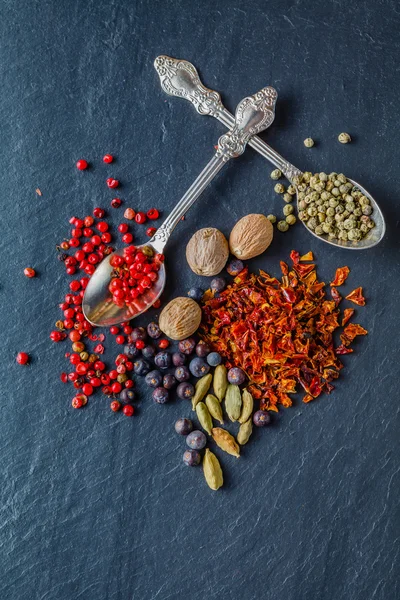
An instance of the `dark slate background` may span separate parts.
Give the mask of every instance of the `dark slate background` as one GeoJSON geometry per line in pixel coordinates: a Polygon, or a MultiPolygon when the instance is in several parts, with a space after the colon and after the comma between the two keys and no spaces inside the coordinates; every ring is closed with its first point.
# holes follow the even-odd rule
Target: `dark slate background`
{"type": "MultiPolygon", "coordinates": [[[[399,100],[399,7],[394,0],[343,1],[202,1],[42,1],[4,0],[1,9],[1,199],[0,274],[1,379],[0,596],[1,600],[164,600],[186,598],[294,600],[393,600],[398,597],[398,432],[398,320],[399,100]],[[68,345],[54,345],[47,338],[59,313],[57,306],[66,289],[65,278],[55,255],[55,244],[65,236],[70,215],[86,215],[95,205],[108,206],[112,195],[103,182],[110,174],[122,179],[121,196],[133,208],[161,207],[166,215],[212,155],[213,146],[224,129],[217,121],[200,117],[187,102],[162,95],[152,61],[161,53],[193,61],[207,85],[222,92],[225,104],[232,111],[240,99],[271,83],[279,92],[276,120],[264,138],[300,168],[344,171],[374,193],[387,218],[388,232],[382,245],[363,253],[335,250],[310,236],[300,224],[285,234],[277,234],[267,254],[250,264],[277,274],[279,261],[293,248],[315,251],[321,277],[328,282],[337,267],[348,263],[352,271],[345,292],[363,284],[369,305],[357,311],[357,321],[369,329],[369,336],[359,340],[334,393],[306,406],[298,399],[294,407],[279,414],[270,430],[257,430],[239,461],[219,452],[227,483],[217,494],[208,489],[199,469],[188,469],[180,463],[185,443],[172,431],[175,419],[190,412],[185,402],[155,406],[143,389],[140,414],[132,420],[111,412],[106,401],[97,396],[82,412],[71,409],[72,390],[60,382],[59,373],[67,367],[64,355],[68,345]],[[14,354],[23,349],[33,355],[30,368],[16,366],[14,354]],[[93,164],[91,170],[80,174],[73,164],[83,156],[93,164]],[[342,147],[336,139],[339,132],[349,130],[355,142],[342,147]],[[27,280],[21,272],[28,264],[38,269],[38,279],[27,280]],[[106,151],[118,157],[112,168],[100,162],[106,151]],[[301,142],[311,135],[318,143],[308,151],[301,142]]],[[[168,248],[168,284],[165,299],[185,293],[190,285],[202,283],[188,270],[184,256],[185,244],[196,228],[215,225],[228,234],[235,221],[248,212],[281,212],[281,200],[274,193],[267,162],[250,149],[233,164],[228,165],[179,226],[168,248]]],[[[111,213],[116,225],[122,217],[122,209],[111,213]]],[[[136,227],[137,240],[144,240],[144,228],[136,227]]]]}

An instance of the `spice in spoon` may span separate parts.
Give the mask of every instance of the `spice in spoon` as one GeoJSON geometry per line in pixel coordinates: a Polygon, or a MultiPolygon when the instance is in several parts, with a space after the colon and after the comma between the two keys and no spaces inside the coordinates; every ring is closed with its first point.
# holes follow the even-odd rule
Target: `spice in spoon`
{"type": "Polygon", "coordinates": [[[298,194],[299,217],[306,225],[312,231],[317,235],[327,234],[329,239],[343,241],[359,242],[375,226],[375,222],[370,217],[372,210],[370,200],[341,173],[332,172],[329,175],[323,172],[319,173],[304,172],[297,186],[298,194]]]}

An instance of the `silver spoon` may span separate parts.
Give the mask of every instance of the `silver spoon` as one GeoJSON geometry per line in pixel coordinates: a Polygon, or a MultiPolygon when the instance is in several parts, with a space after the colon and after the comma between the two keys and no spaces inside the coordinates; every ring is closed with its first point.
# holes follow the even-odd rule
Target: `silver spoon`
{"type": "MultiPolygon", "coordinates": [[[[219,93],[206,87],[201,81],[194,65],[187,61],[172,58],[161,54],[155,59],[154,66],[159,76],[162,89],[169,95],[186,99],[193,104],[199,114],[213,116],[230,129],[234,120],[232,115],[223,105],[219,93]]],[[[370,248],[378,244],[384,236],[386,228],[383,215],[377,203],[367,190],[355,181],[347,178],[356,187],[369,199],[373,210],[372,217],[375,222],[375,226],[360,242],[342,241],[336,241],[329,239],[327,234],[319,236],[307,227],[305,223],[301,221],[309,233],[331,245],[352,250],[358,250],[370,248]]],[[[250,139],[248,143],[252,147],[282,172],[292,184],[303,174],[300,170],[286,160],[256,135],[250,139]]],[[[296,196],[298,210],[298,196],[296,196]]]]}
{"type": "MultiPolygon", "coordinates": [[[[138,247],[149,246],[157,253],[163,253],[164,248],[172,232],[183,216],[226,163],[232,158],[236,158],[244,152],[247,143],[251,137],[269,127],[274,119],[277,94],[274,88],[266,87],[254,95],[243,99],[237,106],[230,131],[219,138],[216,153],[184,195],[167,218],[148,243],[138,247]]],[[[111,274],[113,269],[109,262],[113,255],[123,255],[123,248],[106,257],[100,264],[91,278],[85,292],[83,299],[83,312],[86,319],[94,325],[101,326],[111,326],[131,319],[147,310],[159,297],[165,286],[166,276],[164,263],[158,272],[158,279],[150,289],[131,304],[122,308],[118,307],[112,300],[112,296],[108,289],[111,274]]]]}

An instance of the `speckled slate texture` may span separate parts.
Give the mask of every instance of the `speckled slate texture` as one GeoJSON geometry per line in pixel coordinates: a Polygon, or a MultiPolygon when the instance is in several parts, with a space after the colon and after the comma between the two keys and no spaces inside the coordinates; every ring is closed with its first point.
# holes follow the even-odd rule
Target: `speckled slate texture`
{"type": "MultiPolygon", "coordinates": [[[[399,6],[392,0],[343,1],[147,1],[28,2],[4,0],[1,13],[1,198],[0,275],[1,378],[0,596],[2,600],[157,600],[203,599],[282,600],[395,600],[400,597],[398,584],[399,466],[398,418],[399,164],[399,6]],[[270,430],[257,431],[240,460],[219,454],[226,476],[226,486],[216,494],[206,487],[200,471],[181,465],[184,441],[172,432],[175,419],[190,412],[186,404],[175,402],[165,407],[154,405],[142,389],[140,414],[135,420],[114,415],[102,398],[93,399],[84,411],[70,409],[71,390],[57,378],[65,366],[66,345],[52,345],[47,337],[59,315],[57,305],[66,289],[63,271],[55,256],[54,245],[64,237],[68,218],[109,203],[112,195],[103,182],[110,173],[123,181],[120,194],[132,207],[161,207],[166,215],[208,160],[224,126],[212,119],[200,118],[188,103],[162,95],[152,61],[162,53],[193,61],[207,85],[222,92],[225,104],[232,111],[241,98],[271,83],[279,92],[276,120],[264,138],[298,167],[343,171],[364,184],[380,202],[389,226],[385,241],[375,249],[361,253],[336,250],[309,236],[301,225],[276,236],[268,253],[250,264],[277,274],[279,261],[293,248],[315,251],[321,277],[328,282],[337,266],[348,264],[352,272],[345,291],[362,284],[369,304],[357,312],[357,321],[369,329],[369,336],[359,340],[334,393],[306,406],[298,399],[294,407],[279,414],[270,430]],[[13,357],[22,348],[32,355],[31,368],[17,367],[13,357]],[[73,163],[83,156],[94,165],[86,174],[77,172],[73,163]],[[340,131],[349,131],[355,142],[343,148],[335,139],[340,131]],[[100,162],[104,152],[114,152],[118,159],[110,169],[100,162]],[[38,269],[38,279],[27,280],[21,272],[28,264],[38,269]],[[318,143],[307,151],[301,141],[311,135],[318,143]]],[[[214,225],[228,233],[237,219],[248,212],[278,212],[282,209],[265,161],[250,149],[234,164],[229,164],[190,212],[168,246],[168,299],[200,282],[185,265],[184,246],[196,228],[214,225]]],[[[122,210],[112,212],[115,225],[122,210]]]]}

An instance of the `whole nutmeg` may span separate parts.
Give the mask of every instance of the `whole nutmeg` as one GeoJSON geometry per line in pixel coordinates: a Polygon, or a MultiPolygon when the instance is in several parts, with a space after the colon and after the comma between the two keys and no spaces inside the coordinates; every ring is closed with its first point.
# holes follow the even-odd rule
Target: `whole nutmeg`
{"type": "Polygon", "coordinates": [[[192,237],[186,247],[186,256],[188,264],[194,273],[204,276],[213,276],[219,274],[226,264],[229,254],[229,248],[228,243],[224,235],[217,228],[204,228],[197,231],[192,237]]]}
{"type": "Polygon", "coordinates": [[[174,340],[182,340],[192,335],[199,327],[202,315],[201,310],[197,302],[187,297],[177,297],[168,303],[161,312],[159,319],[159,326],[162,332],[166,334],[170,338],[174,340]]]}
{"type": "Polygon", "coordinates": [[[235,225],[230,234],[229,243],[230,250],[233,255],[242,260],[250,259],[263,253],[271,243],[273,238],[273,225],[267,217],[261,214],[249,214],[238,221],[235,225]]]}

